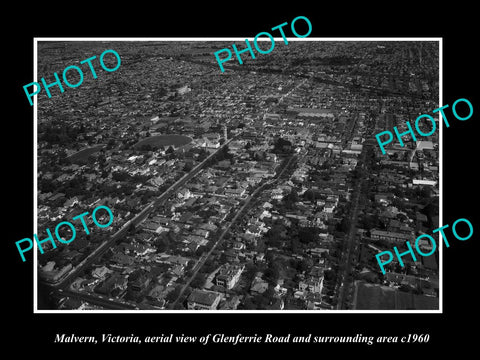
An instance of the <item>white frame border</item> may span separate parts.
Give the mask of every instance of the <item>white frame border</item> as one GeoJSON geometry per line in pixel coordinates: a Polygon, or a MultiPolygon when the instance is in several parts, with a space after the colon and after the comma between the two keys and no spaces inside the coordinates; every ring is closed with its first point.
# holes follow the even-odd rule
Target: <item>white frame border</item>
{"type": "MultiPolygon", "coordinates": [[[[356,314],[360,313],[387,314],[407,314],[411,313],[418,314],[443,314],[443,246],[439,247],[439,310],[433,310],[57,310],[38,310],[37,297],[38,299],[37,286],[38,275],[37,270],[37,261],[38,251],[34,251],[33,292],[33,313],[38,314],[54,313],[61,314],[133,314],[248,314],[356,314]]],[[[243,41],[248,40],[253,42],[254,37],[193,37],[163,38],[151,37],[120,37],[116,38],[106,37],[37,37],[33,39],[34,52],[33,81],[37,83],[38,64],[38,41],[107,41],[111,42],[142,41],[170,41],[174,42],[191,41],[243,41]]],[[[330,37],[326,38],[318,37],[294,38],[288,37],[287,41],[364,41],[368,42],[383,41],[439,41],[439,107],[443,106],[443,37],[330,37]]],[[[34,103],[33,107],[34,115],[34,157],[33,161],[34,171],[33,183],[34,187],[34,230],[37,234],[38,203],[37,198],[37,127],[38,123],[37,112],[37,96],[34,96],[34,103]]],[[[439,134],[439,226],[443,226],[443,122],[439,120],[441,124],[439,134]]],[[[284,39],[278,37],[274,37],[275,41],[284,39]]],[[[260,41],[266,41],[270,39],[259,38],[260,41]]]]}

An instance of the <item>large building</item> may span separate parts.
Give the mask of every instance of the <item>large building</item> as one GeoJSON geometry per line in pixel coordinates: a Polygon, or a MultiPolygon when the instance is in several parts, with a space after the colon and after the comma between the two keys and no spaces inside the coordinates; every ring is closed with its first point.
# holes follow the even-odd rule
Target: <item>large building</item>
{"type": "Polygon", "coordinates": [[[195,289],[189,296],[187,300],[187,306],[189,310],[216,310],[217,307],[222,297],[223,296],[219,293],[211,291],[201,290],[195,289]]]}
{"type": "Polygon", "coordinates": [[[376,240],[386,240],[394,242],[407,241],[411,241],[414,236],[412,232],[412,234],[408,234],[389,231],[385,231],[374,229],[372,229],[370,233],[371,233],[371,239],[376,240]]]}
{"type": "Polygon", "coordinates": [[[235,265],[225,264],[219,270],[216,277],[216,284],[224,287],[227,289],[232,289],[238,281],[244,269],[244,266],[239,266],[235,265]]]}

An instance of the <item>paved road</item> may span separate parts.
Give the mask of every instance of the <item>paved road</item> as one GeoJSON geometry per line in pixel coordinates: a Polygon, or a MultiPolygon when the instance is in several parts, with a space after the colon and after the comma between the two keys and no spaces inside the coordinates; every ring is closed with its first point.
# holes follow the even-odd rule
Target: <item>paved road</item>
{"type": "MultiPolygon", "coordinates": [[[[170,197],[172,193],[191,179],[203,168],[208,161],[233,140],[239,137],[241,134],[230,139],[220,146],[216,151],[209,155],[206,159],[196,166],[187,174],[177,181],[166,190],[155,200],[150,203],[138,214],[133,218],[125,223],[111,238],[100,245],[79,264],[63,277],[55,283],[45,282],[48,286],[59,289],[68,286],[71,280],[75,279],[81,271],[90,265],[100,256],[105,252],[118,240],[126,234],[131,225],[135,226],[146,218],[154,209],[157,206],[170,197]]],[[[309,79],[305,79],[280,98],[279,103],[281,102],[301,85],[305,83],[309,79]]],[[[239,215],[246,205],[250,202],[251,198],[249,198],[237,215],[239,215]]],[[[224,235],[234,222],[233,219],[231,223],[224,232],[224,235]]],[[[264,114],[270,110],[265,109],[264,114]]],[[[219,243],[217,242],[212,249],[219,243]]],[[[198,266],[203,265],[204,261],[198,266]]],[[[192,277],[188,283],[194,278],[192,277]]],[[[252,196],[256,193],[254,192],[252,196]]]]}
{"type": "MultiPolygon", "coordinates": [[[[198,272],[213,251],[223,239],[226,234],[227,234],[231,227],[237,220],[253,198],[268,185],[272,183],[282,176],[284,172],[290,165],[293,159],[297,159],[296,154],[290,158],[288,162],[282,171],[276,176],[275,180],[268,181],[263,185],[256,189],[247,199],[244,205],[239,209],[230,223],[222,233],[219,238],[204,258],[204,259],[198,262],[196,267],[192,275],[182,287],[178,297],[174,302],[172,306],[175,306],[181,298],[184,292],[198,273],[198,272]]],[[[281,97],[278,102],[279,105],[284,99],[292,94],[296,90],[301,86],[307,82],[310,78],[306,78],[298,84],[289,91],[283,95],[281,97]]],[[[266,108],[263,113],[263,116],[270,111],[270,108],[266,108]]]]}
{"type": "Polygon", "coordinates": [[[132,310],[137,308],[136,305],[125,302],[120,302],[117,300],[112,299],[99,295],[82,292],[78,292],[69,290],[59,290],[58,293],[60,295],[78,299],[85,301],[91,304],[98,305],[102,307],[107,309],[122,310],[132,310]]]}
{"type": "Polygon", "coordinates": [[[190,278],[186,282],[182,287],[176,300],[172,303],[172,307],[174,307],[182,297],[185,291],[193,280],[197,275],[199,271],[206,261],[211,255],[217,246],[221,243],[232,227],[236,222],[244,213],[247,208],[250,204],[252,200],[256,198],[259,193],[263,191],[266,187],[271,185],[277,181],[291,165],[292,161],[296,160],[298,156],[293,155],[288,161],[282,170],[276,175],[274,179],[270,179],[264,184],[255,189],[250,196],[248,196],[245,202],[235,215],[219,237],[208,253],[202,255],[201,259],[197,263],[190,278]]]}
{"type": "MultiPolygon", "coordinates": [[[[342,261],[344,264],[344,269],[337,281],[340,285],[338,289],[338,296],[337,309],[344,309],[346,300],[346,292],[351,290],[352,283],[348,279],[349,274],[351,273],[352,263],[352,258],[357,245],[356,240],[357,227],[356,229],[358,215],[359,201],[362,184],[365,179],[361,176],[355,185],[353,192],[352,204],[350,214],[350,225],[349,230],[345,239],[346,245],[346,253],[342,254],[342,261]]],[[[369,145],[364,143],[364,148],[360,158],[363,169],[365,166],[366,151],[369,145]]]]}
{"type": "Polygon", "coordinates": [[[139,213],[127,222],[115,233],[106,241],[101,244],[79,264],[56,283],[45,282],[46,285],[55,288],[63,288],[67,286],[71,280],[75,279],[81,271],[90,265],[100,256],[108,250],[118,240],[125,236],[132,225],[135,226],[142,222],[155,208],[166,200],[180,187],[197,175],[207,162],[233,140],[239,136],[240,134],[227,141],[200,163],[195,166],[191,171],[178,180],[167,189],[155,200],[151,202],[139,213]]]}

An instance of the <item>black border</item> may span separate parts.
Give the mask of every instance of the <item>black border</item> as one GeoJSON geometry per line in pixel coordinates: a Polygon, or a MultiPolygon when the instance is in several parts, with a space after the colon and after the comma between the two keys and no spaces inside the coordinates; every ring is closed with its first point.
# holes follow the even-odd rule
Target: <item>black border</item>
{"type": "MultiPolygon", "coordinates": [[[[478,245],[478,214],[474,211],[476,174],[475,141],[478,111],[478,95],[473,91],[478,70],[474,67],[476,47],[474,7],[457,3],[446,9],[403,3],[394,5],[386,4],[376,7],[363,2],[352,7],[348,4],[304,6],[280,5],[248,6],[242,3],[200,4],[193,7],[185,3],[177,9],[160,4],[111,4],[105,7],[84,5],[47,9],[40,6],[11,12],[17,26],[3,24],[6,55],[2,60],[6,77],[4,110],[8,108],[4,123],[8,137],[4,141],[4,178],[6,201],[4,249],[7,262],[4,280],[5,313],[13,316],[8,325],[6,344],[17,350],[24,344],[49,355],[71,350],[71,344],[53,344],[55,333],[70,333],[99,336],[103,333],[149,335],[180,333],[199,336],[211,333],[299,335],[370,335],[401,336],[410,333],[430,333],[429,344],[393,344],[368,346],[351,344],[245,345],[149,345],[109,344],[101,347],[111,352],[122,352],[129,349],[158,356],[165,356],[164,350],[175,350],[175,355],[189,351],[199,354],[206,352],[254,354],[260,348],[281,353],[287,348],[299,352],[306,346],[316,354],[339,354],[343,349],[391,354],[396,347],[412,357],[420,352],[431,355],[456,345],[465,350],[474,346],[475,334],[467,326],[476,309],[474,266],[478,245]],[[464,216],[474,224],[474,236],[466,242],[452,241],[450,249],[444,249],[444,314],[164,314],[33,314],[33,269],[31,256],[24,264],[19,257],[14,242],[33,233],[33,110],[26,101],[22,86],[33,80],[33,38],[54,36],[135,37],[161,37],[252,36],[300,15],[308,17],[313,25],[312,37],[443,37],[443,104],[452,104],[457,98],[467,98],[473,103],[474,116],[466,122],[452,121],[450,129],[444,129],[443,150],[444,224],[450,224],[464,216]]],[[[101,344],[76,346],[76,351],[91,355],[101,344]]]]}

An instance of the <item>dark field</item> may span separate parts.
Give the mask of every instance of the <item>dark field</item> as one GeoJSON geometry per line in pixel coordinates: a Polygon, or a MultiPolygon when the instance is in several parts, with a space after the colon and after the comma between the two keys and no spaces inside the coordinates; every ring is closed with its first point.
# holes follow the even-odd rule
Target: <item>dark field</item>
{"type": "Polygon", "coordinates": [[[387,287],[376,284],[370,284],[359,282],[357,292],[356,310],[438,310],[439,306],[438,298],[431,297],[404,292],[397,289],[387,287]]]}
{"type": "Polygon", "coordinates": [[[157,147],[172,146],[176,148],[190,143],[192,139],[189,137],[181,135],[177,135],[171,134],[173,135],[161,135],[148,137],[138,142],[135,146],[137,149],[144,145],[149,145],[153,147],[157,147]]]}

